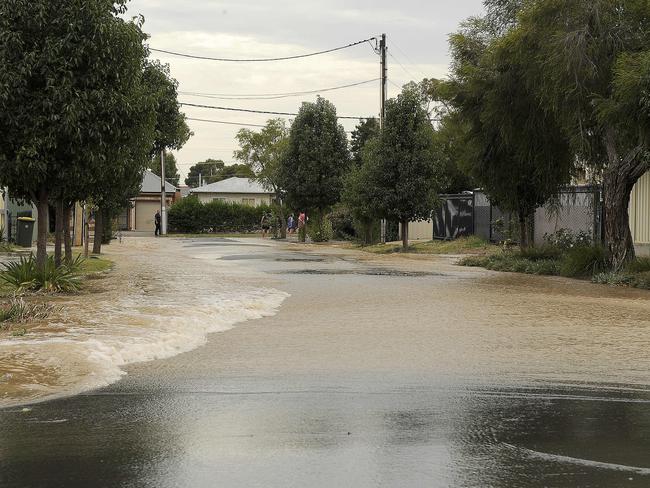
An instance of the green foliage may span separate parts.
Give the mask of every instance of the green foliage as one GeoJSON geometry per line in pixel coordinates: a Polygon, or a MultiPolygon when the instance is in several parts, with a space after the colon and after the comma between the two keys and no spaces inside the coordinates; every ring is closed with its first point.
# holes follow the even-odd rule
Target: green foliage
{"type": "Polygon", "coordinates": [[[307,233],[313,242],[326,242],[332,239],[334,234],[331,222],[327,216],[317,216],[310,218],[307,227],[307,233]]]}
{"type": "Polygon", "coordinates": [[[81,287],[79,270],[75,270],[75,263],[69,266],[65,265],[58,267],[55,264],[53,255],[47,258],[45,269],[38,269],[35,258],[31,254],[29,258],[21,257],[18,262],[12,262],[3,264],[3,268],[0,272],[0,280],[8,284],[11,288],[17,292],[32,291],[55,292],[77,292],[81,287]]]}
{"type": "Polygon", "coordinates": [[[362,157],[363,151],[367,142],[379,136],[380,129],[378,120],[374,118],[371,119],[361,119],[351,135],[351,140],[350,147],[352,160],[356,166],[360,166],[363,161],[362,157]]]}
{"type": "Polygon", "coordinates": [[[638,257],[633,261],[629,262],[625,267],[625,272],[632,273],[641,273],[650,272],[650,257],[638,257]]]}
{"type": "Polygon", "coordinates": [[[400,222],[428,219],[437,202],[438,176],[435,159],[434,132],[427,112],[423,107],[424,100],[418,87],[407,86],[399,96],[387,102],[385,125],[379,136],[366,142],[362,151],[363,164],[352,168],[346,177],[342,200],[351,210],[355,218],[366,230],[363,234],[363,242],[370,243],[373,221],[383,218],[400,222]]]}
{"type": "Polygon", "coordinates": [[[593,245],[593,238],[589,233],[582,231],[575,233],[569,229],[562,228],[551,234],[546,233],[543,237],[545,243],[550,246],[563,250],[567,250],[576,247],[587,247],[593,245]]]}
{"type": "Polygon", "coordinates": [[[568,249],[564,254],[560,265],[559,274],[566,277],[582,277],[591,276],[606,269],[606,253],[603,247],[599,246],[581,246],[568,249]]]}
{"type": "Polygon", "coordinates": [[[267,206],[260,206],[256,207],[234,203],[229,203],[217,200],[204,204],[200,202],[196,196],[189,196],[172,205],[169,211],[169,227],[171,232],[186,233],[233,232],[252,232],[259,231],[262,214],[271,213],[271,208],[267,206]]]}
{"type": "Polygon", "coordinates": [[[303,211],[324,213],[339,200],[343,184],[343,177],[349,166],[349,154],[345,130],[338,122],[334,104],[318,96],[316,103],[303,103],[291,127],[288,147],[281,164],[279,176],[280,185],[286,192],[287,203],[293,208],[303,211]]]}
{"type": "Polygon", "coordinates": [[[482,267],[495,271],[512,272],[540,275],[557,275],[559,271],[558,260],[550,259],[529,260],[516,253],[506,252],[489,256],[469,256],[460,260],[459,264],[463,266],[482,267]]]}
{"type": "MultiPolygon", "coordinates": [[[[178,170],[176,158],[172,153],[165,154],[165,180],[178,187],[180,183],[180,175],[178,170]]],[[[160,155],[158,154],[152,157],[149,167],[150,170],[159,177],[161,177],[161,166],[160,155]]]]}
{"type": "Polygon", "coordinates": [[[208,184],[224,180],[225,179],[233,177],[256,179],[256,175],[249,165],[245,164],[232,164],[225,166],[210,176],[204,176],[203,180],[204,184],[208,184]]]}
{"type": "Polygon", "coordinates": [[[357,232],[355,225],[354,217],[349,209],[345,205],[337,204],[328,217],[331,223],[334,238],[345,240],[350,240],[357,236],[357,232]]]}
{"type": "Polygon", "coordinates": [[[283,119],[272,119],[267,122],[266,126],[259,131],[255,131],[248,129],[241,129],[236,135],[240,148],[234,154],[235,158],[242,162],[253,171],[257,178],[265,188],[272,191],[279,196],[284,193],[280,181],[280,166],[288,145],[288,130],[283,119]]]}
{"type": "Polygon", "coordinates": [[[539,247],[535,246],[531,246],[525,249],[522,249],[519,254],[522,258],[527,259],[531,261],[552,260],[556,260],[560,258],[563,252],[563,249],[559,247],[547,244],[539,247]]]}
{"type": "Polygon", "coordinates": [[[209,159],[195,164],[190,167],[187,178],[185,180],[185,184],[191,188],[195,188],[199,186],[199,175],[204,178],[213,176],[217,174],[225,167],[225,163],[222,160],[209,159]]]}
{"type": "Polygon", "coordinates": [[[650,290],[650,271],[640,272],[637,273],[624,271],[625,272],[603,272],[595,274],[592,280],[595,283],[619,286],[629,286],[634,288],[638,288],[650,290]]]}
{"type": "Polygon", "coordinates": [[[3,323],[23,323],[31,321],[47,319],[54,310],[54,306],[48,303],[26,303],[22,297],[12,297],[8,304],[0,304],[0,329],[3,323]]]}

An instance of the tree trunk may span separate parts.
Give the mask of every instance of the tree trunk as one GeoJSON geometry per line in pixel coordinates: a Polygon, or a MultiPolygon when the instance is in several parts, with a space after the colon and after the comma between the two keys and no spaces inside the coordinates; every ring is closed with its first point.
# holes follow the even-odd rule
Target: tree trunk
{"type": "Polygon", "coordinates": [[[526,217],[523,213],[519,215],[519,237],[520,249],[523,251],[528,248],[528,231],[526,217]]]}
{"type": "Polygon", "coordinates": [[[69,264],[73,261],[72,246],[73,242],[72,241],[70,221],[72,216],[72,205],[65,205],[64,209],[63,218],[64,243],[65,251],[65,262],[69,264]]]}
{"type": "Polygon", "coordinates": [[[55,244],[54,255],[55,265],[57,268],[61,266],[62,262],[64,229],[64,207],[63,200],[59,198],[55,203],[55,244]]]}
{"type": "Polygon", "coordinates": [[[631,193],[634,183],[630,182],[625,176],[614,169],[606,171],[604,177],[604,194],[605,216],[604,220],[605,234],[605,239],[610,266],[616,271],[620,270],[627,262],[634,259],[635,253],[632,236],[629,225],[629,205],[631,193]]]}
{"type": "Polygon", "coordinates": [[[287,235],[287,224],[285,212],[282,203],[279,203],[278,209],[278,213],[280,218],[281,223],[280,228],[280,238],[282,239],[286,239],[287,235]]]}
{"type": "Polygon", "coordinates": [[[101,250],[103,234],[103,210],[99,208],[95,212],[95,226],[93,248],[93,254],[97,255],[101,254],[101,250]]]}
{"type": "Polygon", "coordinates": [[[407,219],[403,219],[401,223],[402,225],[402,240],[403,250],[407,250],[408,249],[409,237],[409,229],[408,231],[409,224],[409,220],[407,219]]]}
{"type": "Polygon", "coordinates": [[[44,188],[39,191],[37,206],[38,213],[37,232],[37,251],[36,258],[37,268],[41,271],[45,270],[47,259],[47,241],[49,226],[49,216],[48,191],[44,188]]]}

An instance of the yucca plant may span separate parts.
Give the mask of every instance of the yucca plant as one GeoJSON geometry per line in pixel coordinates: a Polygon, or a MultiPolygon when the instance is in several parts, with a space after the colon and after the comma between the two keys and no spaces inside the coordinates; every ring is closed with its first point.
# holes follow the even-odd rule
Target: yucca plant
{"type": "Polygon", "coordinates": [[[37,268],[35,257],[31,255],[27,258],[21,257],[19,261],[3,264],[4,268],[0,273],[0,280],[4,281],[17,292],[29,291],[60,292],[74,292],[79,290],[81,286],[79,271],[81,264],[78,258],[69,265],[64,265],[57,267],[52,256],[48,257],[45,267],[42,271],[37,268]]]}

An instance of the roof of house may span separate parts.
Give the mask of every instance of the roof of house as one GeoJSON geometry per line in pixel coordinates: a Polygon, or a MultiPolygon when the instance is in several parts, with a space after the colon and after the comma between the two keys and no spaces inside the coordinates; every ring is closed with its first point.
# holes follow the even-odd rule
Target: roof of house
{"type": "Polygon", "coordinates": [[[192,189],[190,193],[226,193],[249,194],[273,194],[273,192],[266,189],[257,181],[252,179],[236,177],[232,177],[230,178],[213,183],[200,187],[192,189]]]}
{"type": "MultiPolygon", "coordinates": [[[[144,174],[143,180],[141,188],[141,193],[161,193],[161,178],[147,169],[144,174]]],[[[171,193],[176,193],[176,187],[168,182],[165,182],[165,191],[171,193]]]]}

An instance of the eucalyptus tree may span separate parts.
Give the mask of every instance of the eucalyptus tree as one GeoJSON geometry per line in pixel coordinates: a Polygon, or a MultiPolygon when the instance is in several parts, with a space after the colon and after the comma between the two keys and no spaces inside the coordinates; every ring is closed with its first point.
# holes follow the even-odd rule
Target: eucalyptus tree
{"type": "Polygon", "coordinates": [[[516,24],[503,41],[513,61],[523,67],[525,88],[537,96],[539,105],[546,108],[549,114],[557,118],[575,153],[597,174],[602,175],[605,211],[605,238],[611,265],[617,269],[634,256],[634,248],[629,225],[628,206],[632,189],[641,176],[650,169],[650,104],[647,99],[650,88],[650,11],[647,0],[580,0],[569,2],[554,0],[526,1],[518,14],[516,24]]]}
{"type": "Polygon", "coordinates": [[[531,218],[536,209],[557,194],[561,186],[569,183],[575,159],[558,121],[541,106],[538,99],[526,85],[526,62],[519,62],[507,37],[502,34],[503,24],[493,25],[489,17],[468,20],[460,31],[450,37],[453,61],[450,81],[440,88],[453,108],[451,113],[444,119],[445,123],[460,123],[462,131],[464,168],[484,189],[492,201],[502,209],[518,215],[520,244],[523,249],[529,244],[531,218]]]}
{"type": "Polygon", "coordinates": [[[283,223],[280,227],[282,238],[286,238],[286,228],[284,224],[286,215],[284,202],[285,192],[280,175],[281,163],[287,149],[289,132],[283,119],[270,119],[261,130],[255,131],[248,129],[240,129],[236,135],[240,148],[234,152],[234,157],[243,163],[253,171],[257,180],[268,190],[274,193],[280,218],[283,223]]]}

